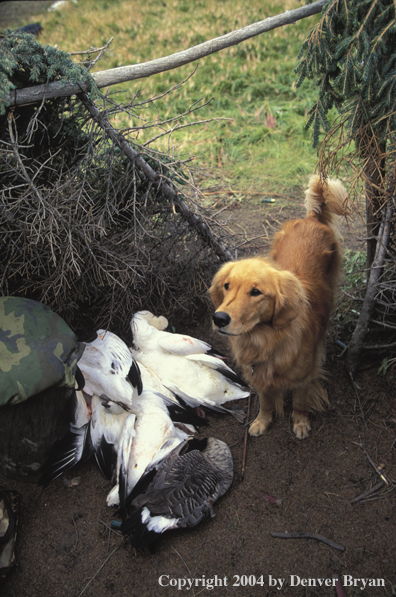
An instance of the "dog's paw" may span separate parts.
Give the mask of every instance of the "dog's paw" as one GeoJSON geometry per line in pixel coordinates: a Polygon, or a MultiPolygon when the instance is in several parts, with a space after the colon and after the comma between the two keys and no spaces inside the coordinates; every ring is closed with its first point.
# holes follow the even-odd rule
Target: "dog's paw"
{"type": "Polygon", "coordinates": [[[265,433],[271,423],[272,417],[271,415],[261,416],[259,415],[251,425],[249,429],[249,434],[252,436],[259,436],[265,433]]]}
{"type": "Polygon", "coordinates": [[[293,413],[293,430],[295,434],[298,439],[305,439],[308,435],[311,428],[308,416],[308,414],[298,412],[298,415],[295,410],[293,413]]]}

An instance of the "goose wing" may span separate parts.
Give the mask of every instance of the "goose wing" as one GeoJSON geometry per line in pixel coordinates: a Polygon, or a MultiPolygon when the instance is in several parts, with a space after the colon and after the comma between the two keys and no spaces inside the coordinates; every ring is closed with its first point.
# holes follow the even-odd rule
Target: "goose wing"
{"type": "Polygon", "coordinates": [[[38,484],[45,488],[54,480],[77,464],[80,460],[89,458],[92,453],[91,446],[89,439],[89,424],[91,416],[91,409],[80,390],[76,390],[73,394],[70,401],[71,419],[69,430],[63,438],[55,442],[48,459],[41,469],[38,484]]]}
{"type": "Polygon", "coordinates": [[[204,354],[209,350],[211,350],[211,346],[207,343],[187,335],[178,334],[174,334],[162,331],[163,332],[158,332],[158,344],[160,348],[173,354],[184,356],[189,355],[204,354]]]}
{"type": "Polygon", "coordinates": [[[92,415],[90,425],[90,440],[97,464],[104,477],[109,480],[111,480],[116,469],[119,446],[122,436],[126,421],[130,419],[134,425],[135,415],[131,415],[113,402],[106,402],[94,394],[91,401],[92,415]]]}

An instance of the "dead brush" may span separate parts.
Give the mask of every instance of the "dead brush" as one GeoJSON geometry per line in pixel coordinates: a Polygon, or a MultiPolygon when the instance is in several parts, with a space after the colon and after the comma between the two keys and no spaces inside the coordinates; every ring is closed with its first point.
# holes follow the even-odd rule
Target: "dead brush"
{"type": "MultiPolygon", "coordinates": [[[[206,303],[206,289],[219,259],[227,260],[231,255],[221,237],[227,234],[199,205],[199,192],[195,185],[191,158],[179,159],[170,150],[167,154],[152,150],[150,140],[139,146],[136,140],[140,129],[148,126],[141,116],[139,100],[127,106],[116,104],[109,97],[104,98],[101,110],[86,96],[71,100],[59,99],[43,104],[39,108],[28,106],[9,111],[0,121],[0,243],[0,287],[3,295],[24,295],[47,304],[78,331],[85,332],[96,326],[127,330],[132,311],[143,308],[172,314],[177,311],[181,317],[188,312],[190,321],[206,303]],[[120,114],[134,123],[121,134],[108,122],[112,117],[120,114]]],[[[157,118],[154,137],[166,130],[167,124],[157,118]]],[[[172,120],[172,129],[178,123],[172,120]]]]}

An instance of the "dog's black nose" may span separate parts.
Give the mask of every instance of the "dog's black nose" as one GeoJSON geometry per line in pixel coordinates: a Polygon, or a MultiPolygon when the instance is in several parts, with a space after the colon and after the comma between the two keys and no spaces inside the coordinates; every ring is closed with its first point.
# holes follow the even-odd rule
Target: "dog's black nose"
{"type": "Polygon", "coordinates": [[[213,316],[213,321],[216,326],[220,328],[227,326],[231,321],[231,317],[226,313],[224,312],[215,312],[213,316]]]}

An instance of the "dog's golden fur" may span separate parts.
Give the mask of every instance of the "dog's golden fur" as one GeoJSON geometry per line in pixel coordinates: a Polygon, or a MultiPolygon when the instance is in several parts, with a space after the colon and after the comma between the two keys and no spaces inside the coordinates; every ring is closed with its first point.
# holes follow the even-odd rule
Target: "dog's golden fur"
{"type": "Polygon", "coordinates": [[[340,236],[337,217],[346,213],[346,191],[338,180],[323,181],[317,176],[312,176],[306,195],[306,218],[286,222],[275,237],[270,258],[258,256],[224,264],[214,277],[210,291],[216,310],[213,319],[215,329],[229,337],[234,355],[246,378],[258,392],[260,399],[260,412],[248,431],[253,435],[260,435],[266,431],[272,419],[273,412],[283,414],[283,392],[288,389],[293,391],[293,428],[298,439],[306,438],[310,429],[308,409],[321,410],[328,401],[326,392],[320,383],[325,352],[325,334],[334,302],[341,261],[340,236]]]}

